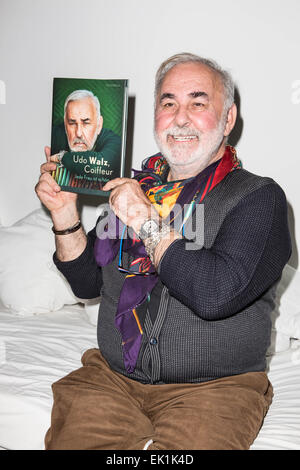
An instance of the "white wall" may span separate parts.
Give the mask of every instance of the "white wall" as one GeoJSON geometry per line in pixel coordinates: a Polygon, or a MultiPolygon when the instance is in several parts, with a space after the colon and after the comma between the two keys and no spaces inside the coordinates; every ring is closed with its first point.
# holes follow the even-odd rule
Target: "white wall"
{"type": "Polygon", "coordinates": [[[153,87],[155,71],[162,60],[177,52],[188,51],[215,59],[231,71],[238,85],[241,99],[242,134],[237,146],[238,152],[246,168],[259,174],[272,176],[285,190],[289,204],[294,250],[290,264],[298,268],[298,247],[300,240],[300,210],[299,152],[298,147],[300,108],[300,68],[299,60],[300,36],[300,1],[296,0],[215,0],[209,2],[202,0],[151,0],[10,0],[0,0],[0,78],[6,87],[6,104],[0,104],[0,162],[0,219],[3,224],[10,224],[40,205],[33,188],[38,178],[40,165],[44,160],[43,147],[50,142],[52,77],[130,78],[130,96],[135,98],[135,107],[132,154],[134,167],[147,156],[157,151],[153,136],[153,87]]]}

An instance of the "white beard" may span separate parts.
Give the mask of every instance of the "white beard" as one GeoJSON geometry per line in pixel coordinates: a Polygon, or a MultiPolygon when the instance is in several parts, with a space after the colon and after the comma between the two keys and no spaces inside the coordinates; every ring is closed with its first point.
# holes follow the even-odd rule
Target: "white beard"
{"type": "Polygon", "coordinates": [[[69,147],[72,152],[81,151],[83,151],[76,148],[78,144],[83,143],[86,145],[86,150],[84,151],[91,151],[95,143],[98,136],[98,133],[97,128],[94,133],[91,144],[89,146],[86,140],[82,138],[77,138],[72,141],[74,142],[70,142],[68,138],[68,141],[69,147]]]}
{"type": "Polygon", "coordinates": [[[161,152],[171,167],[186,167],[199,161],[198,172],[199,172],[206,168],[217,153],[223,141],[227,117],[227,115],[221,118],[216,128],[211,131],[204,133],[196,129],[188,127],[182,127],[175,126],[164,131],[159,136],[155,130],[155,136],[156,142],[161,152]],[[192,135],[198,137],[198,144],[196,149],[192,151],[188,148],[188,144],[179,142],[171,146],[167,141],[168,135],[179,136],[185,136],[192,135]]]}

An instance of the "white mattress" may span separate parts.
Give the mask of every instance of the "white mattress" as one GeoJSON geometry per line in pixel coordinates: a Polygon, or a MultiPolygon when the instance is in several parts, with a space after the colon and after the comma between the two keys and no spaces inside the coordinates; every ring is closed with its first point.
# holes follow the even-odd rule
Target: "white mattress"
{"type": "Polygon", "coordinates": [[[89,322],[84,310],[80,305],[66,307],[62,310],[36,316],[20,317],[0,311],[0,447],[8,449],[44,449],[44,436],[50,424],[50,417],[52,405],[52,395],[51,384],[68,373],[81,366],[81,357],[84,351],[92,347],[97,347],[96,332],[96,327],[89,322]]]}
{"type": "MultiPolygon", "coordinates": [[[[9,449],[44,449],[44,436],[49,426],[52,403],[52,395],[51,384],[73,370],[81,366],[80,358],[86,349],[97,346],[96,329],[89,321],[83,308],[77,305],[52,313],[28,317],[18,317],[4,311],[0,313],[0,448],[9,449]]],[[[269,375],[274,387],[275,396],[264,424],[256,440],[251,449],[300,449],[300,340],[293,344],[292,350],[272,356],[269,375]]]]}

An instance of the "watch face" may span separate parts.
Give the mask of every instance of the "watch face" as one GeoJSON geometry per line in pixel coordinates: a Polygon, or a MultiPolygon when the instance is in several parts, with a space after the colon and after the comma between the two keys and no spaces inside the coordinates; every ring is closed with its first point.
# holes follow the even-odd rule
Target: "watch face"
{"type": "Polygon", "coordinates": [[[141,228],[139,236],[142,239],[150,237],[153,232],[158,232],[159,230],[159,226],[157,221],[150,219],[143,223],[142,227],[141,228]]]}

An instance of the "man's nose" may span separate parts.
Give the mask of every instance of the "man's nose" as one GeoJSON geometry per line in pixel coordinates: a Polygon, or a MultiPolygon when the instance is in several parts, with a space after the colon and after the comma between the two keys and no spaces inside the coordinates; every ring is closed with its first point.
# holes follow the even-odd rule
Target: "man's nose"
{"type": "Polygon", "coordinates": [[[175,122],[178,127],[185,127],[189,125],[190,123],[190,119],[188,111],[186,107],[184,106],[179,106],[176,112],[175,117],[175,122]]]}
{"type": "Polygon", "coordinates": [[[77,124],[76,129],[76,135],[78,138],[82,137],[82,126],[81,124],[77,124]]]}

